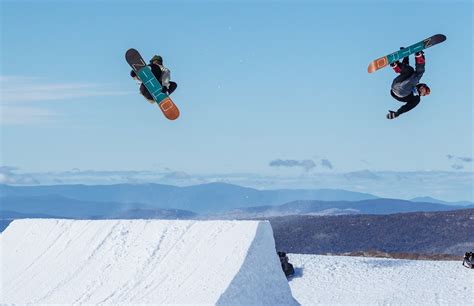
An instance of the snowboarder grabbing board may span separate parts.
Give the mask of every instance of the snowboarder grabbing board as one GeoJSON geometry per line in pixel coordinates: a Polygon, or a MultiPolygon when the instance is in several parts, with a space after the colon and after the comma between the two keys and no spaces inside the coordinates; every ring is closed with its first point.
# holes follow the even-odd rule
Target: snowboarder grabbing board
{"type": "Polygon", "coordinates": [[[428,96],[431,91],[428,85],[424,83],[419,83],[425,71],[425,57],[423,49],[425,49],[446,40],[446,36],[438,34],[433,36],[406,48],[403,47],[398,51],[376,60],[371,63],[368,68],[369,73],[373,72],[386,66],[389,64],[398,75],[392,82],[390,94],[396,100],[405,104],[396,111],[389,110],[386,119],[394,119],[416,107],[419,103],[422,96],[428,96]],[[409,63],[409,55],[415,54],[415,69],[409,63]],[[404,58],[401,62],[398,59],[404,58]]]}
{"type": "Polygon", "coordinates": [[[387,119],[394,119],[416,107],[419,103],[422,96],[428,96],[431,91],[427,84],[419,82],[425,71],[425,57],[423,51],[420,51],[415,54],[415,63],[416,61],[415,69],[409,65],[409,58],[405,57],[402,62],[398,61],[390,64],[394,71],[399,74],[392,82],[390,94],[395,99],[405,104],[396,111],[389,110],[389,113],[386,115],[387,119]]]}
{"type": "Polygon", "coordinates": [[[132,48],[127,51],[125,56],[128,63],[132,68],[130,75],[133,78],[141,82],[140,87],[140,93],[144,96],[146,100],[152,103],[156,102],[167,119],[174,120],[179,117],[179,110],[169,96],[177,87],[177,83],[170,81],[170,70],[164,66],[162,57],[158,55],[153,56],[148,66],[146,64],[138,51],[132,48]]]}

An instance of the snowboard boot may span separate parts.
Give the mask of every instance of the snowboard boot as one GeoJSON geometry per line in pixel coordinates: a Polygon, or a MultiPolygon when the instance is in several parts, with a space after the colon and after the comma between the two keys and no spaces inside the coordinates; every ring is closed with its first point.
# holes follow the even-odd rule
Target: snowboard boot
{"type": "Polygon", "coordinates": [[[415,53],[415,58],[416,64],[425,64],[425,59],[424,52],[422,51],[418,51],[420,52],[415,53]]]}
{"type": "Polygon", "coordinates": [[[394,119],[399,116],[396,114],[396,112],[389,110],[389,112],[386,116],[387,119],[394,119]]]}
{"type": "Polygon", "coordinates": [[[392,68],[396,73],[400,73],[401,71],[401,66],[399,61],[397,61],[390,64],[390,65],[392,68]]]}

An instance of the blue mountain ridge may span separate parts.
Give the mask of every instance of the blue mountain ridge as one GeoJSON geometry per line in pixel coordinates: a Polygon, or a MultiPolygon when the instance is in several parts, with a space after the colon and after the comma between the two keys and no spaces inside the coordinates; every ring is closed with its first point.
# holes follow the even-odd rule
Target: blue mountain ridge
{"type": "Polygon", "coordinates": [[[118,216],[148,216],[178,218],[200,215],[213,215],[242,217],[321,213],[336,214],[379,213],[390,213],[414,211],[431,211],[457,209],[461,206],[432,203],[419,203],[401,200],[379,198],[373,195],[342,190],[323,189],[317,190],[260,190],[222,183],[213,183],[184,187],[154,184],[84,185],[20,186],[0,185],[1,202],[0,211],[9,211],[26,214],[48,215],[69,218],[114,218],[118,216]]]}

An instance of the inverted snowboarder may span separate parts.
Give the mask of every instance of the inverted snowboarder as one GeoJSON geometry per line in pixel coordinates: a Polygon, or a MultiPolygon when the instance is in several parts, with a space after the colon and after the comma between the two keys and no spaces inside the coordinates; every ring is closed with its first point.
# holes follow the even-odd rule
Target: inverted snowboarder
{"type": "MultiPolygon", "coordinates": [[[[170,81],[170,70],[163,65],[163,58],[159,55],[154,55],[150,61],[149,65],[153,74],[162,86],[162,92],[169,95],[176,90],[177,86],[175,82],[170,81]]],[[[145,99],[151,103],[155,102],[152,96],[146,87],[142,82],[140,85],[140,92],[145,98],[145,99]]],[[[130,73],[131,77],[138,81],[140,81],[135,71],[133,69],[130,73]]]]}
{"type": "Polygon", "coordinates": [[[386,115],[387,119],[394,119],[416,107],[419,103],[422,96],[426,96],[430,94],[430,88],[424,83],[419,82],[425,71],[425,58],[423,50],[415,53],[415,69],[409,65],[409,60],[408,56],[403,58],[402,62],[396,61],[390,64],[394,71],[400,74],[393,80],[390,93],[393,98],[405,104],[396,111],[389,110],[389,113],[386,115]]]}

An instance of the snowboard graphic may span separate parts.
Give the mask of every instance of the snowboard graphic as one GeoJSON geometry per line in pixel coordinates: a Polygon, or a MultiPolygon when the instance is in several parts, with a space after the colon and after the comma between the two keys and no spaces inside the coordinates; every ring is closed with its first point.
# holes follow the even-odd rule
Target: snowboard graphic
{"type": "Polygon", "coordinates": [[[417,52],[428,48],[432,46],[440,43],[446,40],[446,36],[441,34],[437,34],[430,37],[410,46],[403,49],[395,52],[383,57],[377,59],[370,63],[368,67],[368,72],[372,73],[392,63],[417,52]]]}
{"type": "Polygon", "coordinates": [[[125,57],[128,63],[136,73],[138,77],[142,82],[151,94],[166,118],[170,120],[176,120],[179,116],[179,110],[172,100],[167,94],[162,92],[162,87],[159,82],[153,74],[150,67],[147,65],[137,50],[132,48],[127,51],[125,57]]]}

